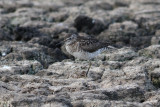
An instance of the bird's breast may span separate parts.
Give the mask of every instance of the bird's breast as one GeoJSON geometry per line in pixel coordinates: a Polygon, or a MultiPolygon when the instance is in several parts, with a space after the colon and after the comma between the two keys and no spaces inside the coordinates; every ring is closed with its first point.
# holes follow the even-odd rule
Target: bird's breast
{"type": "Polygon", "coordinates": [[[67,45],[65,47],[67,52],[72,55],[72,50],[71,46],[67,45]]]}

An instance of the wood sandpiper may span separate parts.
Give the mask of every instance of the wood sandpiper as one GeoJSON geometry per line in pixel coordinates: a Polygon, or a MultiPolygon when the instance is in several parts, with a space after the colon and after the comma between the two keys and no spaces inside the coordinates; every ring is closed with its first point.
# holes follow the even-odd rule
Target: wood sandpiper
{"type": "Polygon", "coordinates": [[[85,36],[80,36],[77,34],[73,34],[69,37],[67,38],[62,42],[65,42],[65,47],[68,53],[72,55],[73,56],[78,59],[89,60],[90,63],[89,62],[89,66],[85,76],[87,76],[88,73],[91,66],[91,62],[90,59],[91,59],[97,56],[104,51],[110,48],[112,49],[115,48],[109,45],[111,44],[100,41],[97,40],[97,39],[85,36]]]}

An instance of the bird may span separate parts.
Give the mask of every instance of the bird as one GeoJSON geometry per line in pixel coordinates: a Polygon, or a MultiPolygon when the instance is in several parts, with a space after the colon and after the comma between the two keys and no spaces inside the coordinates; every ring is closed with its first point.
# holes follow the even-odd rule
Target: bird
{"type": "Polygon", "coordinates": [[[110,43],[106,42],[99,41],[99,40],[94,38],[90,36],[81,36],[77,34],[73,34],[67,38],[63,41],[65,45],[66,51],[73,56],[78,59],[87,60],[89,60],[89,66],[87,71],[85,75],[86,78],[91,67],[91,59],[95,58],[97,56],[101,53],[108,49],[113,49],[116,47],[110,46],[110,43]]]}

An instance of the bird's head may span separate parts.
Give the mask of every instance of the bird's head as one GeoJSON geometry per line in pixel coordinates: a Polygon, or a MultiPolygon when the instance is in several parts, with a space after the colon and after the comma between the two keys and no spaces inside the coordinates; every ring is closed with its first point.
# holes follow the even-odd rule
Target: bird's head
{"type": "Polygon", "coordinates": [[[68,37],[62,41],[56,44],[57,46],[61,44],[64,44],[68,45],[73,43],[77,40],[78,36],[78,34],[72,34],[72,35],[68,37]]]}
{"type": "Polygon", "coordinates": [[[65,44],[68,45],[74,43],[77,39],[78,35],[76,34],[72,34],[72,35],[64,40],[65,44]]]}

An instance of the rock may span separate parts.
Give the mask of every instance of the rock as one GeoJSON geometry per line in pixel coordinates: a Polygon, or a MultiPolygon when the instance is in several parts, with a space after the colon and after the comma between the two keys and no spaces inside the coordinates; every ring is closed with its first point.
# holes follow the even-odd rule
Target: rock
{"type": "Polygon", "coordinates": [[[159,58],[160,56],[159,55],[159,51],[160,45],[152,45],[148,47],[139,51],[139,54],[147,57],[154,58],[159,58]]]}
{"type": "Polygon", "coordinates": [[[111,52],[107,54],[103,54],[105,55],[105,59],[107,60],[116,61],[122,61],[131,60],[133,58],[137,57],[138,55],[135,51],[129,48],[121,48],[121,49],[113,51],[113,53],[111,52]]]}
{"type": "Polygon", "coordinates": [[[64,1],[65,4],[69,6],[78,6],[84,4],[84,3],[89,1],[90,0],[86,0],[76,1],[72,0],[70,1],[64,1]]]}
{"type": "Polygon", "coordinates": [[[1,63],[5,63],[6,61],[23,60],[27,59],[28,60],[36,60],[40,62],[44,67],[47,67],[48,65],[49,64],[59,60],[59,61],[65,58],[68,58],[58,49],[53,50],[53,49],[45,47],[46,46],[41,46],[37,44],[26,43],[20,42],[3,42],[1,43],[5,46],[10,48],[8,49],[12,49],[12,51],[8,53],[5,52],[5,53],[3,51],[2,55],[5,54],[2,58],[0,59],[2,60],[1,63]],[[63,56],[65,57],[62,57],[63,56]],[[59,58],[61,59],[58,59],[59,58]]]}
{"type": "Polygon", "coordinates": [[[4,17],[0,18],[0,41],[7,40],[5,41],[9,41],[13,40],[13,38],[11,34],[11,31],[13,26],[8,23],[9,19],[7,18],[2,18],[4,17]]]}
{"type": "Polygon", "coordinates": [[[113,5],[112,4],[105,1],[99,1],[91,2],[92,1],[86,3],[88,4],[85,5],[89,6],[92,11],[101,10],[112,10],[113,9],[113,5]],[[95,2],[96,2],[96,3],[95,4],[95,2]]]}
{"type": "Polygon", "coordinates": [[[128,32],[126,31],[131,32],[135,32],[137,30],[138,26],[136,23],[129,21],[125,21],[121,23],[116,23],[112,24],[109,26],[109,30],[122,30],[128,32]]]}
{"type": "Polygon", "coordinates": [[[112,12],[111,10],[109,14],[110,15],[110,19],[112,23],[115,22],[122,22],[126,20],[128,20],[132,18],[132,14],[131,16],[130,13],[131,10],[125,7],[117,7],[119,8],[115,8],[112,12]]]}
{"type": "Polygon", "coordinates": [[[153,37],[151,36],[146,36],[143,30],[139,29],[138,30],[138,26],[137,24],[130,21],[126,21],[122,23],[115,23],[110,25],[108,29],[101,33],[97,38],[101,38],[101,40],[112,41],[112,42],[118,44],[116,45],[121,45],[121,46],[129,44],[130,46],[137,47],[138,49],[146,47],[150,45],[151,44],[151,40],[149,40],[153,37]],[[140,35],[145,35],[143,36],[140,35]]]}
{"type": "Polygon", "coordinates": [[[35,61],[26,61],[22,60],[24,61],[10,62],[12,64],[5,65],[1,65],[0,67],[1,73],[6,73],[11,74],[9,73],[14,74],[34,74],[40,70],[44,68],[43,67],[39,62],[35,61]]]}
{"type": "Polygon", "coordinates": [[[137,47],[137,49],[141,49],[147,47],[151,45],[151,40],[152,36],[144,36],[142,37],[131,37],[130,42],[131,46],[137,47]]]}
{"type": "MultiPolygon", "coordinates": [[[[143,91],[139,90],[136,86],[125,86],[128,87],[127,90],[124,90],[122,85],[122,87],[120,86],[116,86],[118,87],[113,89],[113,90],[109,88],[108,88],[104,90],[94,90],[96,91],[92,90],[83,92],[84,91],[80,92],[82,93],[80,94],[76,92],[72,93],[71,96],[71,100],[72,98],[74,102],[77,100],[85,100],[83,101],[90,100],[106,100],[108,99],[117,100],[117,98],[129,98],[125,100],[130,101],[130,96],[128,93],[127,95],[128,91],[129,92],[133,93],[132,92],[139,96],[140,94],[140,96],[142,95],[143,97],[143,91]],[[127,96],[121,96],[121,92],[122,93],[125,92],[126,94],[124,94],[127,96]]],[[[136,96],[132,96],[131,94],[132,97],[134,97],[135,101],[138,100],[139,100],[141,99],[137,99],[136,96]]]]}
{"type": "Polygon", "coordinates": [[[157,45],[160,44],[160,37],[158,36],[153,36],[151,40],[151,44],[153,45],[157,45]]]}
{"type": "Polygon", "coordinates": [[[87,33],[88,34],[97,34],[101,32],[105,29],[105,26],[101,21],[94,19],[91,18],[86,16],[78,16],[74,21],[74,25],[76,29],[80,32],[80,31],[83,32],[87,33]]]}
{"type": "Polygon", "coordinates": [[[151,73],[151,80],[154,86],[158,88],[160,87],[160,77],[159,79],[160,73],[159,68],[155,68],[151,73]]]}
{"type": "Polygon", "coordinates": [[[61,12],[63,13],[52,12],[54,13],[50,13],[48,19],[49,22],[61,22],[65,21],[68,17],[68,14],[61,12]]]}
{"type": "Polygon", "coordinates": [[[52,106],[57,107],[114,107],[118,106],[127,107],[160,107],[160,77],[159,69],[160,65],[159,54],[160,54],[159,49],[160,24],[159,13],[160,1],[156,0],[140,0],[136,1],[130,0],[77,0],[0,0],[0,81],[0,106],[5,107],[29,107],[48,107],[52,106]],[[77,33],[83,36],[93,36],[98,39],[103,41],[110,42],[112,46],[117,47],[114,49],[110,49],[100,54],[95,58],[91,60],[92,65],[86,77],[86,75],[89,65],[89,61],[83,60],[77,60],[67,53],[63,44],[59,44],[72,33],[77,33]]]}
{"type": "Polygon", "coordinates": [[[22,23],[22,27],[29,27],[38,28],[49,27],[53,24],[47,22],[41,21],[29,21],[25,22],[23,25],[22,23]]]}
{"type": "Polygon", "coordinates": [[[151,40],[151,44],[154,45],[160,44],[160,36],[159,38],[160,34],[160,30],[156,30],[155,35],[156,36],[153,36],[151,40]]]}
{"type": "Polygon", "coordinates": [[[49,46],[50,42],[52,41],[51,37],[45,36],[42,36],[38,37],[34,37],[29,41],[27,42],[30,43],[36,44],[36,43],[41,45],[48,46],[49,46]]]}
{"type": "Polygon", "coordinates": [[[52,27],[48,27],[40,28],[39,30],[44,33],[51,36],[51,37],[55,39],[62,38],[64,34],[65,35],[68,33],[76,33],[76,29],[72,27],[69,27],[71,26],[65,23],[59,23],[57,24],[56,24],[52,27]]]}
{"type": "Polygon", "coordinates": [[[132,9],[133,11],[134,14],[133,14],[137,23],[139,23],[139,24],[142,28],[147,29],[148,35],[153,35],[158,28],[159,30],[159,26],[158,21],[159,23],[158,14],[159,9],[158,11],[158,9],[159,5],[155,5],[159,2],[154,1],[156,2],[144,1],[143,0],[141,1],[136,3],[132,3],[130,7],[131,11],[132,9]],[[155,14],[150,14],[153,13],[155,14]]]}
{"type": "Polygon", "coordinates": [[[159,105],[158,102],[159,101],[153,102],[147,102],[141,103],[135,102],[131,102],[117,101],[102,100],[86,100],[84,101],[76,101],[72,104],[75,106],[94,106],[99,107],[100,106],[104,107],[107,106],[108,107],[113,106],[113,107],[118,105],[123,106],[138,106],[136,107],[140,106],[138,107],[143,106],[149,106],[156,105],[154,106],[159,105]]]}
{"type": "Polygon", "coordinates": [[[40,37],[45,35],[41,33],[35,28],[29,27],[19,27],[15,28],[15,30],[13,31],[14,35],[14,39],[17,41],[21,41],[19,40],[24,41],[28,41],[34,37],[40,37]]]}
{"type": "Polygon", "coordinates": [[[160,30],[157,30],[155,33],[156,36],[160,36],[160,30]]]}
{"type": "Polygon", "coordinates": [[[148,84],[151,86],[151,83],[150,83],[146,84],[147,81],[146,76],[144,71],[144,67],[138,66],[130,66],[126,67],[123,67],[123,68],[119,70],[118,68],[118,70],[116,69],[117,70],[107,69],[105,70],[102,77],[103,80],[101,84],[104,87],[112,87],[116,85],[120,85],[130,83],[132,83],[133,79],[135,84],[136,82],[139,86],[140,87],[145,90],[148,90],[148,88],[155,88],[152,86],[153,87],[147,87],[148,84]],[[145,84],[147,85],[144,85],[145,84]]]}

